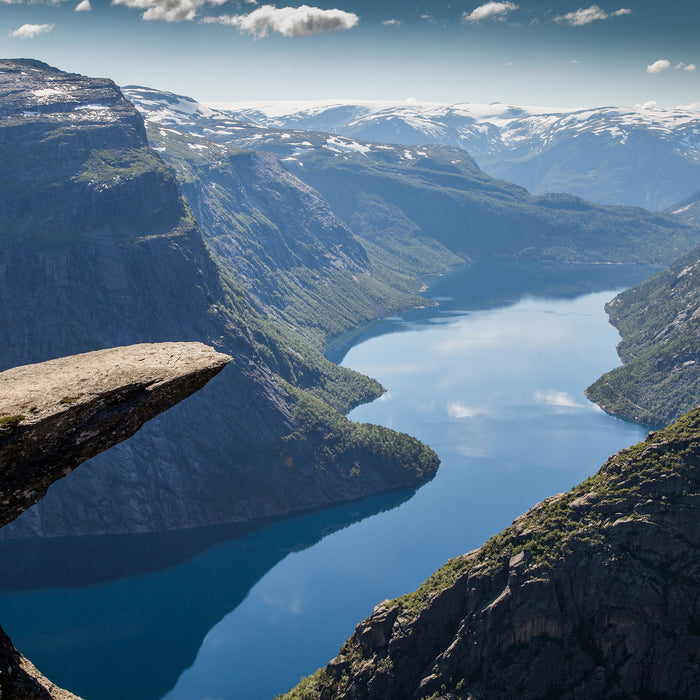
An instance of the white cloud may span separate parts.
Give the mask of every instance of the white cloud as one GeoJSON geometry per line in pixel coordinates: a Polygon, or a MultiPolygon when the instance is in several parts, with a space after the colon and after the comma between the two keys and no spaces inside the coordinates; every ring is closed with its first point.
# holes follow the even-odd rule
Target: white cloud
{"type": "Polygon", "coordinates": [[[484,412],[483,409],[472,407],[456,402],[452,402],[447,405],[447,411],[450,418],[455,419],[469,418],[474,417],[484,412]]]}
{"type": "Polygon", "coordinates": [[[661,73],[670,69],[671,65],[670,61],[666,59],[660,59],[647,66],[646,72],[652,74],[656,74],[661,73]]]}
{"type": "Polygon", "coordinates": [[[81,0],[81,2],[75,7],[75,11],[80,12],[86,11],[90,11],[91,7],[90,0],[81,0]]]}
{"type": "Polygon", "coordinates": [[[677,105],[676,108],[677,109],[688,111],[700,111],[700,102],[694,102],[694,103],[682,105],[677,105]]]}
{"type": "Polygon", "coordinates": [[[635,109],[644,110],[653,110],[658,109],[658,102],[653,100],[642,104],[635,105],[635,109]]]}
{"type": "Polygon", "coordinates": [[[582,408],[584,406],[575,401],[568,393],[559,391],[551,390],[546,391],[538,390],[535,393],[535,401],[538,403],[560,407],[582,408]]]}
{"type": "Polygon", "coordinates": [[[401,20],[395,19],[388,19],[390,20],[385,20],[381,23],[386,26],[399,26],[402,24],[401,20]]]}
{"type": "Polygon", "coordinates": [[[195,17],[200,7],[206,4],[215,5],[221,5],[228,0],[112,0],[112,5],[122,5],[136,9],[145,10],[142,16],[143,20],[163,20],[169,22],[192,21],[195,17]]]}
{"type": "Polygon", "coordinates": [[[490,1],[476,8],[470,13],[464,12],[461,19],[465,22],[474,23],[484,20],[495,19],[503,19],[510,12],[519,9],[518,5],[512,2],[500,2],[490,1]]]}
{"type": "Polygon", "coordinates": [[[682,70],[680,69],[690,72],[697,70],[695,64],[686,64],[682,62],[674,66],[674,70],[682,70]]]}
{"type": "Polygon", "coordinates": [[[560,23],[569,24],[573,26],[583,26],[598,20],[605,20],[612,17],[628,15],[633,11],[627,8],[622,8],[609,13],[596,4],[588,8],[580,8],[576,11],[554,17],[554,21],[560,23]]]}
{"type": "Polygon", "coordinates": [[[342,31],[348,30],[357,25],[359,18],[356,14],[347,12],[337,9],[326,10],[305,5],[295,8],[290,7],[278,8],[271,5],[264,5],[245,15],[226,15],[218,17],[207,17],[202,20],[206,23],[217,23],[236,27],[241,31],[249,32],[257,38],[267,36],[271,31],[279,33],[286,37],[294,38],[323,32],[342,31]]]}
{"type": "Polygon", "coordinates": [[[55,24],[25,24],[8,34],[12,38],[31,39],[40,34],[50,32],[53,28],[55,24]]]}

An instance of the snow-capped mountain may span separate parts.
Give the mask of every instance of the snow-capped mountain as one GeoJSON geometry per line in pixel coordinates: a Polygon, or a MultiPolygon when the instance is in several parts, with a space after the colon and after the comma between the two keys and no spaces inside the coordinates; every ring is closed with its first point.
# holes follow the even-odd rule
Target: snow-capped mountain
{"type": "MultiPolygon", "coordinates": [[[[194,109],[231,129],[241,122],[268,128],[325,132],[359,140],[418,146],[428,144],[456,146],[469,152],[487,173],[522,185],[534,193],[566,192],[603,203],[636,205],[659,210],[679,202],[700,188],[700,113],[681,109],[657,109],[648,107],[569,110],[501,105],[447,104],[408,102],[304,102],[222,103],[205,106],[174,96],[170,109],[165,109],[161,98],[151,95],[153,106],[149,119],[163,122],[186,119],[194,109]]],[[[141,90],[138,96],[142,108],[144,94],[141,90]]]]}
{"type": "MultiPolygon", "coordinates": [[[[200,104],[190,98],[146,88],[131,87],[121,88],[125,96],[133,102],[148,122],[159,125],[162,131],[171,129],[202,137],[208,140],[247,149],[274,153],[283,161],[296,165],[303,164],[304,157],[310,154],[324,153],[341,159],[350,158],[358,154],[371,156],[385,162],[409,162],[427,156],[426,147],[406,145],[395,139],[389,143],[361,139],[357,137],[344,136],[328,130],[307,130],[300,126],[278,127],[272,124],[262,124],[252,116],[200,104]]],[[[477,163],[461,148],[455,155],[454,164],[459,163],[459,169],[478,170],[477,163]]],[[[196,148],[196,144],[190,144],[190,148],[196,148]]]]}

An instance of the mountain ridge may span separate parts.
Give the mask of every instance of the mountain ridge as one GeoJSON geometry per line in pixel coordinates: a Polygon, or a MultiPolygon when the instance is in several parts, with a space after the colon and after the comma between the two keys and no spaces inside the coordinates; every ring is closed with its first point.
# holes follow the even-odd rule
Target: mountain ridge
{"type": "MultiPolygon", "coordinates": [[[[169,109],[171,94],[141,89],[126,93],[144,111],[151,134],[176,130],[204,140],[201,147],[210,142],[274,153],[288,170],[318,191],[349,226],[362,245],[382,262],[401,258],[406,247],[415,246],[419,252],[418,258],[426,260],[447,252],[464,261],[486,257],[521,257],[572,261],[669,263],[691,247],[696,225],[665,214],[654,214],[637,208],[601,206],[564,194],[533,196],[520,186],[488,176],[464,150],[445,146],[403,146],[366,141],[319,132],[285,130],[236,121],[224,113],[205,114],[192,110],[182,120],[169,109]]],[[[403,263],[410,265],[412,260],[403,256],[403,263]]]]}
{"type": "MultiPolygon", "coordinates": [[[[499,104],[484,105],[407,102],[348,101],[314,102],[306,109],[304,102],[214,103],[200,108],[220,120],[230,119],[261,127],[329,132],[358,140],[397,143],[413,146],[436,144],[457,147],[471,153],[483,169],[491,175],[517,183],[534,193],[567,192],[598,203],[639,206],[661,211],[700,187],[700,114],[687,108],[664,109],[641,104],[633,108],[611,107],[567,109],[528,107],[499,104]]],[[[198,103],[190,98],[180,98],[188,100],[189,114],[177,112],[175,100],[172,111],[160,110],[159,120],[186,121],[196,113],[198,103]]],[[[139,88],[143,99],[147,99],[146,89],[139,88]]]]}

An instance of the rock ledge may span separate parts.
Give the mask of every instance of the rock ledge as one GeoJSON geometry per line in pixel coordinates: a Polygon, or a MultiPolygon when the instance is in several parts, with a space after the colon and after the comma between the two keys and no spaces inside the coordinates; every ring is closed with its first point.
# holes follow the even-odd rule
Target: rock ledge
{"type": "Polygon", "coordinates": [[[49,485],[89,458],[132,435],[147,421],[201,388],[229,362],[229,358],[202,343],[174,343],[142,344],[97,351],[15,368],[0,373],[0,526],[7,524],[44,496],[49,485]]]}

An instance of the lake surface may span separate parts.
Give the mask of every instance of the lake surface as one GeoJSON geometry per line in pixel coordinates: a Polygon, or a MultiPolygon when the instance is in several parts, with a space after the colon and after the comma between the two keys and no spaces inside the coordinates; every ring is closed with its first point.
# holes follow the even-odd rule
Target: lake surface
{"type": "Polygon", "coordinates": [[[646,428],[611,418],[585,399],[583,389],[619,362],[614,348],[619,336],[608,323],[602,306],[619,290],[651,274],[649,269],[608,266],[504,264],[463,269],[435,282],[425,295],[438,300],[440,306],[407,312],[364,330],[328,355],[382,382],[387,391],[381,398],[350,413],[353,420],[378,423],[415,435],[431,446],[443,460],[436,478],[415,492],[399,493],[270,524],[250,532],[226,527],[160,535],[0,543],[0,557],[13,565],[0,574],[0,622],[21,650],[54,681],[91,700],[132,698],[146,700],[263,699],[284,691],[336,655],[341,644],[379,601],[411,591],[449,558],[475,548],[541,499],[572,487],[597,470],[609,455],[645,437],[646,428]]]}

